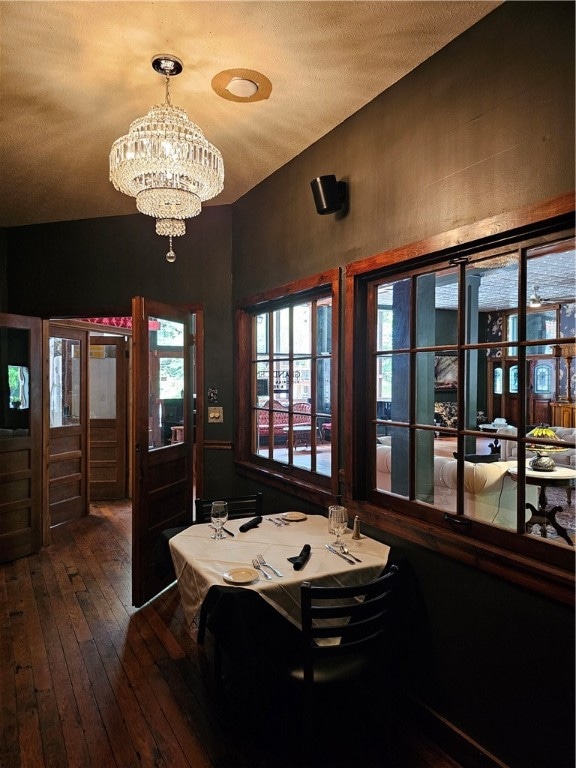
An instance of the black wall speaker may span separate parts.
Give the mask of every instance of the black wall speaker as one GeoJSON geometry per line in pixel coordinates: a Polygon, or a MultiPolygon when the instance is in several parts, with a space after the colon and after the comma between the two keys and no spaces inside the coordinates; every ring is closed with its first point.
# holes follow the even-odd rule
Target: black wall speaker
{"type": "Polygon", "coordinates": [[[317,178],[310,182],[314,198],[316,209],[318,214],[322,215],[334,213],[340,210],[344,205],[346,194],[346,186],[345,182],[338,182],[335,175],[326,175],[317,178]]]}

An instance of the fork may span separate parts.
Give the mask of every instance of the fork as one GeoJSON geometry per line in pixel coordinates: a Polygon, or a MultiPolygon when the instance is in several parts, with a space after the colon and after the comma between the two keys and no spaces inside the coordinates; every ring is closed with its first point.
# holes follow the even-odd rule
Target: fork
{"type": "Polygon", "coordinates": [[[257,556],[258,562],[259,562],[261,566],[263,566],[267,567],[274,572],[276,576],[281,577],[284,575],[273,566],[267,563],[264,559],[262,554],[258,554],[257,556]]]}
{"type": "Polygon", "coordinates": [[[261,572],[265,577],[266,579],[271,580],[272,577],[265,571],[263,569],[258,559],[253,559],[252,561],[254,568],[261,572]]]}
{"type": "Polygon", "coordinates": [[[280,527],[283,525],[282,523],[275,519],[271,517],[267,518],[266,519],[270,522],[272,522],[275,526],[280,527]]]}
{"type": "Polygon", "coordinates": [[[341,544],[341,550],[346,554],[353,558],[356,562],[363,562],[351,552],[349,550],[345,544],[341,544]]]}

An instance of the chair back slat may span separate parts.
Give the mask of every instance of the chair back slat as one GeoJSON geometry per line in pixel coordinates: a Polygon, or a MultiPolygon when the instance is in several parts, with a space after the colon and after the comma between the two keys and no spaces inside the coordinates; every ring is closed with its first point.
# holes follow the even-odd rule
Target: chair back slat
{"type": "Polygon", "coordinates": [[[369,651],[372,646],[376,646],[391,629],[398,592],[399,567],[394,564],[385,574],[370,582],[349,587],[317,587],[307,582],[301,584],[301,610],[304,678],[309,683],[313,682],[314,665],[323,658],[336,657],[369,651]]]}
{"type": "Polygon", "coordinates": [[[205,523],[210,521],[211,517],[210,513],[213,501],[225,501],[228,506],[228,519],[234,519],[245,518],[262,514],[263,502],[263,492],[258,492],[254,494],[232,497],[221,497],[213,499],[195,499],[195,523],[205,523]]]}

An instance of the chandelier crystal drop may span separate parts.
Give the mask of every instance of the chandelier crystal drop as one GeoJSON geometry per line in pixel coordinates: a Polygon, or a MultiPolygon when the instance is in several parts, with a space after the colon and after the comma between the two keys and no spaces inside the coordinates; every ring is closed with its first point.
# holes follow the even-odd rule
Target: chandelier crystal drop
{"type": "Polygon", "coordinates": [[[153,106],[147,115],[134,121],[130,126],[129,133],[114,141],[110,154],[110,180],[117,190],[135,198],[138,211],[157,219],[156,234],[171,237],[185,235],[185,220],[201,213],[201,203],[218,195],[223,190],[224,168],[221,152],[207,140],[199,127],[189,119],[185,110],[170,104],[169,78],[182,72],[182,63],[174,56],[163,54],[152,59],[152,68],[165,76],[166,100],[164,104],[153,106]]]}

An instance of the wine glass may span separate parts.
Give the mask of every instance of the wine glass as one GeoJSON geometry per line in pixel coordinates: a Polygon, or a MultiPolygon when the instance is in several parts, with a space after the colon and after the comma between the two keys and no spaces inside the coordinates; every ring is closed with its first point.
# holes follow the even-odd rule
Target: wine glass
{"type": "Polygon", "coordinates": [[[226,501],[214,501],[211,506],[211,520],[215,530],[214,534],[210,537],[213,539],[225,539],[222,529],[228,518],[228,507],[226,501]]]}
{"type": "Polygon", "coordinates": [[[329,507],[329,531],[336,534],[336,540],[332,545],[338,548],[341,549],[340,537],[347,528],[348,522],[347,508],[339,505],[333,505],[329,507]]]}

